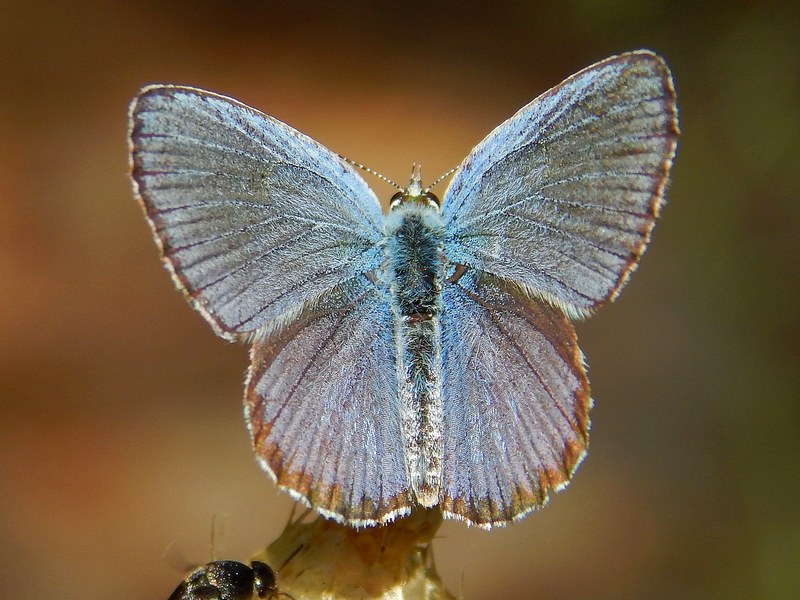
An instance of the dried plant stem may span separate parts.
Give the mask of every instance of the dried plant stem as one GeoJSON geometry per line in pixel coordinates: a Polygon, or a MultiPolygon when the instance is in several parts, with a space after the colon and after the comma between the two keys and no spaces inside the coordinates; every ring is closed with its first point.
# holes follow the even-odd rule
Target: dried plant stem
{"type": "Polygon", "coordinates": [[[435,571],[430,545],[443,520],[439,511],[419,509],[408,518],[400,519],[385,526],[355,529],[320,517],[310,522],[304,522],[308,512],[288,524],[282,534],[263,552],[253,558],[271,564],[277,571],[280,591],[296,600],[352,600],[356,599],[407,600],[454,600],[454,596],[447,591],[435,571]]]}

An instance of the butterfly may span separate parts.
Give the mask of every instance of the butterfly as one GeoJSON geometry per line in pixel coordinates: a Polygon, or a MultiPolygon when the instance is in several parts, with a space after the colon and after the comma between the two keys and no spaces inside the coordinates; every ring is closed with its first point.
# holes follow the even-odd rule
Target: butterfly
{"type": "Polygon", "coordinates": [[[190,87],[155,85],[143,88],[131,104],[129,129],[133,186],[175,285],[222,339],[251,343],[243,411],[258,461],[279,487],[325,516],[355,527],[384,524],[419,507],[439,506],[444,516],[488,529],[520,519],[567,485],[587,450],[591,400],[588,379],[571,319],[585,317],[618,295],[645,249],[662,204],[678,136],[676,99],[670,71],[661,57],[643,50],[611,57],[584,69],[529,103],[480,142],[458,167],[440,201],[413,172],[409,186],[395,195],[385,216],[375,195],[348,161],[280,121],[228,97],[190,87]]]}

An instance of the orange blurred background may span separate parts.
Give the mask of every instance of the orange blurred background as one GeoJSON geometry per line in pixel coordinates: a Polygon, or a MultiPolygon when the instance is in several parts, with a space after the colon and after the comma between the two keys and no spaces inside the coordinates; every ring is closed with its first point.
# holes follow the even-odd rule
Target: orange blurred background
{"type": "MultiPolygon", "coordinates": [[[[504,530],[486,532],[447,522],[434,546],[437,567],[452,591],[464,598],[611,599],[800,598],[800,368],[800,118],[800,11],[796,2],[704,3],[658,0],[456,3],[333,3],[233,1],[117,2],[90,0],[75,3],[5,2],[0,15],[0,594],[5,598],[165,599],[184,574],[174,566],[178,552],[194,563],[208,561],[212,514],[226,525],[216,541],[216,556],[244,560],[278,536],[293,504],[256,467],[240,410],[247,348],[221,342],[173,289],[128,184],[126,105],[141,85],[154,82],[189,84],[228,94],[276,116],[335,150],[404,183],[413,162],[421,162],[428,180],[456,165],[485,134],[535,96],[573,72],[614,53],[646,46],[664,55],[674,71],[683,131],[667,207],[642,266],[618,302],[577,327],[591,370],[594,399],[592,449],[571,486],[542,511],[504,530]]],[[[366,176],[382,198],[391,195],[388,185],[366,176]]]]}

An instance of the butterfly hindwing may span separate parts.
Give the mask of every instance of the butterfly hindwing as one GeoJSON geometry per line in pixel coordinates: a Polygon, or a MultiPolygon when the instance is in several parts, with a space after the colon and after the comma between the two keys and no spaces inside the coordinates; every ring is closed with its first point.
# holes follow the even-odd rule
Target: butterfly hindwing
{"type": "Polygon", "coordinates": [[[588,443],[589,386],[573,327],[559,309],[527,295],[521,287],[495,276],[468,269],[456,282],[446,284],[443,295],[446,308],[442,320],[442,395],[445,414],[441,504],[445,514],[486,528],[507,523],[546,503],[548,493],[565,486],[584,454],[588,443]]]}
{"type": "Polygon", "coordinates": [[[305,308],[296,320],[253,346],[251,354],[252,363],[246,388],[246,417],[258,459],[279,485],[323,514],[356,525],[375,525],[410,512],[412,501],[404,463],[392,314],[384,293],[365,276],[338,285],[305,308]]]}
{"type": "Polygon", "coordinates": [[[669,70],[661,59],[649,51],[640,51],[613,57],[584,69],[530,103],[492,132],[468,156],[457,171],[442,201],[442,218],[446,233],[445,252],[451,262],[474,267],[513,280],[574,316],[583,315],[617,295],[646,245],[660,207],[678,133],[675,95],[669,70]]]}
{"type": "Polygon", "coordinates": [[[351,167],[322,145],[282,123],[232,99],[201,90],[175,86],[149,86],[134,99],[130,111],[130,139],[134,185],[162,251],[163,258],[177,284],[220,336],[233,340],[270,323],[342,281],[376,267],[381,259],[380,242],[383,217],[376,197],[351,167]]]}

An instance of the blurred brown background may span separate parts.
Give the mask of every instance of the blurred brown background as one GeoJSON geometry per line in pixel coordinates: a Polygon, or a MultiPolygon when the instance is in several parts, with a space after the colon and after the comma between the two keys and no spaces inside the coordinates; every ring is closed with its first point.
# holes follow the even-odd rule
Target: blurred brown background
{"type": "MultiPolygon", "coordinates": [[[[674,70],[683,132],[666,209],[647,256],[620,300],[577,328],[590,364],[594,398],[592,451],[570,487],[542,511],[509,528],[489,533],[448,522],[435,546],[436,564],[452,591],[466,598],[615,599],[795,598],[800,596],[800,481],[798,364],[800,357],[800,160],[800,14],[797,3],[741,2],[728,5],[660,0],[406,4],[217,1],[113,3],[98,0],[70,3],[4,2],[0,11],[0,594],[3,598],[165,599],[183,575],[162,554],[170,542],[192,562],[208,561],[212,515],[225,515],[216,555],[243,560],[277,536],[292,505],[261,473],[253,460],[240,409],[247,349],[220,341],[172,288],[127,181],[126,109],[139,86],[153,82],[190,84],[229,94],[274,115],[332,148],[403,183],[414,160],[423,163],[428,180],[457,164],[488,131],[538,94],[578,69],[614,53],[647,46],[663,55],[674,70]]],[[[391,189],[367,176],[382,197],[391,189]]]]}

